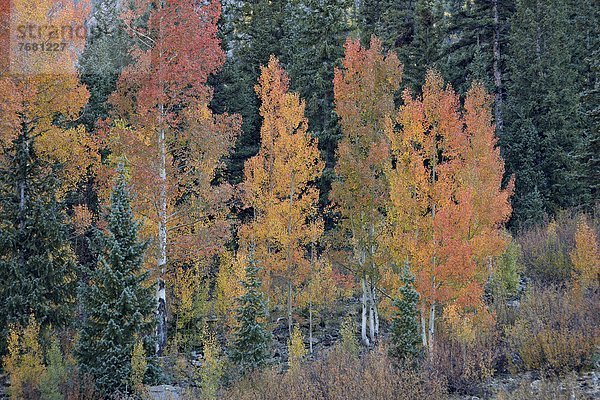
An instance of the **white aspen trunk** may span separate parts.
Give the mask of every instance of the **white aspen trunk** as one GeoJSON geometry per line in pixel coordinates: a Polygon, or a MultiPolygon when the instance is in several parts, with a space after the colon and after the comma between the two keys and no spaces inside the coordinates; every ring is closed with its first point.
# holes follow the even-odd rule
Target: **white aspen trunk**
{"type": "Polygon", "coordinates": [[[293,198],[294,190],[295,176],[294,172],[292,172],[290,184],[289,203],[289,214],[287,230],[288,237],[287,256],[288,297],[288,328],[290,337],[291,339],[293,322],[292,315],[292,276],[291,278],[292,270],[292,242],[291,244],[292,236],[292,216],[293,198]]]}
{"type": "Polygon", "coordinates": [[[373,285],[372,292],[373,306],[374,312],[375,328],[374,326],[375,336],[378,337],[379,335],[379,321],[378,306],[376,293],[376,289],[375,285],[373,285]]]}
{"type": "Polygon", "coordinates": [[[374,313],[373,306],[371,301],[369,301],[370,305],[369,306],[369,338],[372,344],[373,343],[375,342],[375,338],[374,319],[374,313]]]}
{"type": "Polygon", "coordinates": [[[434,346],[435,321],[435,304],[436,303],[432,304],[430,309],[429,326],[429,336],[428,341],[430,357],[433,354],[434,346]]]}
{"type": "Polygon", "coordinates": [[[368,289],[368,293],[369,315],[369,336],[371,343],[375,343],[375,324],[374,307],[374,303],[372,293],[372,286],[369,282],[368,289]]]}
{"type": "Polygon", "coordinates": [[[158,227],[158,245],[159,249],[157,261],[159,274],[158,279],[156,295],[157,308],[156,312],[157,316],[157,326],[156,333],[157,337],[156,346],[156,354],[161,355],[166,345],[167,334],[166,295],[165,278],[167,259],[167,186],[165,129],[162,118],[164,114],[164,106],[160,104],[161,121],[158,134],[159,180],[159,208],[158,212],[159,216],[158,227]]]}
{"type": "MultiPolygon", "coordinates": [[[[22,174],[21,179],[18,181],[17,188],[19,199],[19,203],[18,226],[19,230],[23,230],[25,227],[25,218],[26,198],[27,174],[22,174]]],[[[29,141],[29,129],[26,122],[22,121],[23,131],[23,151],[25,155],[24,160],[25,164],[29,164],[29,154],[30,150],[29,141]]],[[[25,256],[25,252],[21,251],[19,255],[19,265],[24,267],[26,261],[25,256]]],[[[19,168],[20,169],[24,166],[20,165],[19,168]]]]}
{"type": "Polygon", "coordinates": [[[500,65],[501,56],[500,45],[500,30],[499,21],[498,0],[493,0],[493,7],[494,34],[493,45],[493,70],[495,90],[495,98],[494,109],[496,128],[498,135],[501,135],[503,131],[503,94],[502,73],[500,65]]]}
{"type": "Polygon", "coordinates": [[[309,304],[309,349],[311,356],[313,353],[313,318],[312,305],[312,301],[310,301],[309,304]]]}
{"type": "Polygon", "coordinates": [[[362,296],[361,301],[362,305],[361,326],[361,338],[362,342],[365,346],[369,346],[369,340],[367,337],[366,329],[367,323],[367,291],[365,277],[361,278],[362,292],[362,296]]]}
{"type": "Polygon", "coordinates": [[[290,279],[288,282],[288,311],[287,309],[288,317],[288,328],[290,337],[291,339],[293,322],[292,317],[292,284],[290,279]]]}
{"type": "Polygon", "coordinates": [[[424,312],[423,308],[420,313],[421,326],[421,330],[422,344],[424,349],[428,349],[427,334],[427,330],[426,321],[424,313],[424,312]]]}

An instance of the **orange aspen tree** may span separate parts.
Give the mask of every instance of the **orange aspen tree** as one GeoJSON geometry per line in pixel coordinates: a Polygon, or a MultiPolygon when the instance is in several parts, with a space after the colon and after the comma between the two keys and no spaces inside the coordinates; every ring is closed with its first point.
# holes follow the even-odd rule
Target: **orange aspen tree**
{"type": "Polygon", "coordinates": [[[304,114],[305,104],[296,93],[288,93],[289,79],[276,58],[272,55],[267,66],[261,68],[261,75],[255,90],[261,102],[260,113],[263,121],[261,128],[261,146],[258,154],[245,163],[245,180],[243,184],[246,204],[253,209],[254,219],[240,229],[241,249],[254,243],[256,257],[264,267],[265,283],[272,293],[287,292],[287,315],[290,334],[292,330],[293,299],[296,288],[304,282],[310,270],[310,263],[306,255],[310,243],[324,231],[321,219],[314,219],[318,203],[319,191],[314,183],[322,173],[324,165],[317,147],[317,142],[307,130],[307,120],[304,114]]]}
{"type": "Polygon", "coordinates": [[[377,286],[383,261],[379,243],[386,224],[385,209],[388,199],[387,179],[383,172],[390,155],[384,131],[386,121],[395,113],[394,96],[401,82],[402,68],[396,55],[391,53],[386,56],[382,53],[381,42],[373,36],[369,49],[363,48],[357,40],[348,40],[345,45],[345,55],[342,69],[335,69],[334,84],[335,110],[340,119],[342,138],[339,144],[335,172],[338,180],[332,184],[331,199],[335,208],[341,214],[340,229],[351,244],[351,261],[353,273],[360,280],[362,295],[361,337],[365,346],[374,341],[379,330],[379,317],[377,307],[377,286]],[[367,338],[367,312],[368,314],[369,336],[367,338]]]}
{"type": "Polygon", "coordinates": [[[579,219],[575,236],[575,246],[570,255],[573,266],[574,277],[573,278],[573,289],[577,295],[583,294],[586,289],[597,287],[600,283],[600,253],[596,234],[593,228],[589,224],[585,216],[581,216],[579,219]]]}
{"type": "Polygon", "coordinates": [[[154,232],[156,256],[157,354],[161,354],[166,345],[167,335],[167,294],[166,287],[167,265],[197,263],[209,259],[220,252],[229,233],[225,201],[232,195],[230,186],[212,184],[223,157],[229,153],[240,125],[239,118],[226,115],[213,115],[208,106],[212,98],[212,90],[207,84],[208,77],[219,70],[226,59],[217,35],[221,7],[218,1],[199,3],[193,0],[164,0],[158,1],[136,0],[133,9],[125,12],[122,18],[138,44],[132,52],[133,62],[121,72],[116,91],[110,99],[120,120],[112,130],[114,155],[124,157],[130,170],[132,185],[136,194],[135,211],[145,219],[154,232]],[[138,24],[146,18],[146,25],[138,24]]]}
{"type": "MultiPolygon", "coordinates": [[[[10,60],[6,70],[0,71],[0,110],[2,117],[0,124],[0,154],[4,153],[19,139],[23,146],[20,150],[27,159],[31,150],[51,165],[60,164],[61,195],[74,188],[98,161],[97,146],[82,125],[75,124],[89,98],[88,90],[80,83],[76,68],[77,44],[76,36],[71,37],[66,29],[65,36],[48,41],[48,45],[56,44],[64,51],[21,50],[17,38],[12,38],[10,60]]],[[[14,1],[11,9],[10,34],[17,34],[17,26],[29,25],[70,27],[75,24],[83,27],[89,4],[84,1],[76,5],[71,1],[40,0],[35,2],[14,1]]],[[[26,182],[20,182],[21,204],[25,204],[26,182]]]]}
{"type": "Polygon", "coordinates": [[[481,301],[483,286],[492,268],[491,260],[502,253],[507,244],[507,238],[502,229],[511,212],[509,199],[512,192],[512,181],[506,189],[501,184],[504,167],[497,147],[491,116],[491,98],[479,84],[474,85],[467,94],[463,113],[460,109],[459,98],[450,86],[445,88],[439,73],[429,71],[421,98],[412,98],[408,91],[404,93],[404,103],[394,121],[388,120],[386,131],[389,139],[394,162],[386,171],[390,185],[390,204],[388,216],[393,228],[389,247],[397,265],[409,261],[416,276],[416,284],[421,297],[421,324],[423,345],[431,351],[434,343],[436,307],[450,304],[477,312],[484,312],[481,301]],[[396,131],[393,122],[402,127],[396,131]]]}

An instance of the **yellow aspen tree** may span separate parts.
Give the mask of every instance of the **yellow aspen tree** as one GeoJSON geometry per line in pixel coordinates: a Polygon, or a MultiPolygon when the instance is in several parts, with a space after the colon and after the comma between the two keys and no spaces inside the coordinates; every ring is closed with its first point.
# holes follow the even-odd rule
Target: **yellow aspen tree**
{"type": "Polygon", "coordinates": [[[590,288],[598,287],[600,280],[600,253],[598,247],[598,242],[596,234],[594,230],[589,224],[585,216],[581,216],[579,219],[575,236],[575,246],[570,255],[573,266],[573,288],[576,294],[581,294],[586,290],[590,288]]]}
{"type": "MultiPolygon", "coordinates": [[[[89,97],[86,87],[80,83],[76,68],[76,59],[77,41],[67,35],[63,38],[55,39],[64,51],[20,51],[14,38],[9,68],[0,72],[0,113],[2,117],[0,124],[0,162],[2,156],[11,150],[15,143],[21,143],[20,151],[27,158],[33,152],[50,165],[60,165],[61,196],[73,189],[99,160],[97,145],[85,130],[83,126],[76,123],[89,97]]],[[[84,24],[89,2],[84,1],[77,3],[64,0],[41,0],[36,2],[22,1],[12,2],[10,25],[14,27],[35,24],[39,26],[72,26],[72,24],[84,24]]],[[[19,186],[22,193],[21,203],[25,205],[27,182],[20,182],[19,186]]],[[[48,44],[52,45],[53,41],[48,38],[48,44]]]]}
{"type": "Polygon", "coordinates": [[[306,280],[310,269],[310,263],[306,256],[307,249],[314,237],[319,237],[323,230],[322,220],[314,218],[320,192],[314,183],[322,173],[324,165],[317,147],[317,142],[308,131],[307,120],[304,114],[305,104],[297,94],[288,92],[290,79],[273,55],[266,66],[261,67],[261,75],[255,90],[261,102],[260,113],[263,121],[261,128],[261,146],[258,154],[246,162],[244,171],[245,179],[243,185],[246,205],[253,209],[254,219],[240,229],[241,249],[254,244],[256,257],[264,267],[265,276],[263,280],[276,302],[280,302],[282,297],[287,299],[287,315],[289,332],[291,335],[293,322],[292,315],[295,290],[306,280]]]}
{"type": "Polygon", "coordinates": [[[399,87],[403,69],[395,54],[383,55],[380,41],[373,36],[369,49],[363,48],[358,41],[348,40],[345,45],[345,55],[342,69],[335,69],[334,84],[335,110],[340,119],[342,138],[339,144],[335,172],[338,180],[332,184],[331,199],[334,206],[341,216],[339,227],[344,237],[351,245],[350,263],[354,274],[360,281],[362,292],[362,307],[361,336],[363,344],[368,345],[375,340],[379,330],[377,290],[382,265],[386,262],[379,243],[386,226],[385,210],[388,199],[387,179],[383,171],[389,160],[389,152],[384,130],[386,122],[395,112],[394,96],[399,87]],[[367,312],[368,314],[369,336],[367,338],[367,312]]]}

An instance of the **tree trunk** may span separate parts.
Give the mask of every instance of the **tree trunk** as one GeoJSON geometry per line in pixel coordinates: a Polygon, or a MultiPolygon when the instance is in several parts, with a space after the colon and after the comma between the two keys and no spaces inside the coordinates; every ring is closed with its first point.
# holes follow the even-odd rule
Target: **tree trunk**
{"type": "Polygon", "coordinates": [[[292,316],[292,284],[290,279],[288,282],[288,311],[287,309],[288,317],[288,328],[290,337],[291,339],[292,331],[292,327],[293,323],[292,316]]]}
{"type": "Polygon", "coordinates": [[[371,343],[375,343],[375,306],[373,296],[372,285],[370,282],[367,287],[368,291],[369,316],[369,336],[371,343]]]}
{"type": "Polygon", "coordinates": [[[375,336],[378,337],[379,335],[379,320],[378,307],[376,293],[377,291],[375,285],[373,285],[372,291],[373,307],[374,311],[375,327],[374,326],[375,336]]]}
{"type": "Polygon", "coordinates": [[[421,330],[422,344],[424,349],[428,349],[427,336],[427,329],[425,316],[424,314],[425,312],[422,308],[420,313],[421,325],[421,330]]]}
{"type": "Polygon", "coordinates": [[[287,256],[287,267],[288,289],[288,327],[290,338],[292,334],[292,327],[293,323],[292,316],[292,221],[293,196],[295,190],[294,186],[295,182],[295,175],[292,171],[290,183],[289,204],[289,214],[287,230],[288,237],[287,256]]]}
{"type": "MultiPolygon", "coordinates": [[[[21,231],[25,228],[25,217],[26,201],[28,168],[30,151],[29,134],[29,129],[26,122],[22,122],[23,130],[21,138],[22,138],[22,149],[17,149],[17,159],[19,164],[18,173],[20,176],[18,177],[17,190],[19,198],[18,229],[21,231]],[[18,154],[19,150],[23,154],[18,154]]],[[[23,268],[25,267],[26,259],[26,250],[22,249],[19,253],[19,265],[23,268]]]]}
{"type": "MultiPolygon", "coordinates": [[[[156,354],[161,355],[166,345],[167,335],[166,295],[165,279],[167,259],[167,188],[166,165],[166,155],[165,128],[161,121],[158,134],[159,168],[159,205],[158,238],[159,252],[157,261],[159,274],[156,294],[157,308],[157,326],[156,333],[157,337],[156,348],[156,354]]],[[[164,106],[160,105],[161,120],[164,112],[164,106]]]]}
{"type": "Polygon", "coordinates": [[[435,304],[436,303],[432,304],[430,309],[429,328],[429,336],[428,340],[429,352],[430,356],[433,354],[435,325],[435,304]]]}
{"type": "Polygon", "coordinates": [[[366,280],[364,276],[361,278],[362,292],[362,296],[361,301],[362,305],[361,328],[361,337],[362,343],[366,346],[370,345],[367,335],[366,331],[367,319],[367,295],[366,280]]]}
{"type": "Polygon", "coordinates": [[[310,301],[309,304],[309,349],[311,356],[313,353],[313,322],[312,301],[310,301]]]}
{"type": "Polygon", "coordinates": [[[499,23],[498,0],[493,0],[493,7],[494,34],[493,45],[493,70],[495,90],[495,98],[494,111],[497,134],[501,135],[503,131],[503,94],[502,73],[500,63],[501,59],[500,42],[500,27],[499,23]]]}

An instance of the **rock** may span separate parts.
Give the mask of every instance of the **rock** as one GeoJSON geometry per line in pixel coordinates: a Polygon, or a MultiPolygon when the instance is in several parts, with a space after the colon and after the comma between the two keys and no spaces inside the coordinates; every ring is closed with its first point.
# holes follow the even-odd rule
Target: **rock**
{"type": "Polygon", "coordinates": [[[181,400],[181,389],[170,385],[160,385],[156,386],[147,387],[148,398],[152,400],[181,400]]]}

